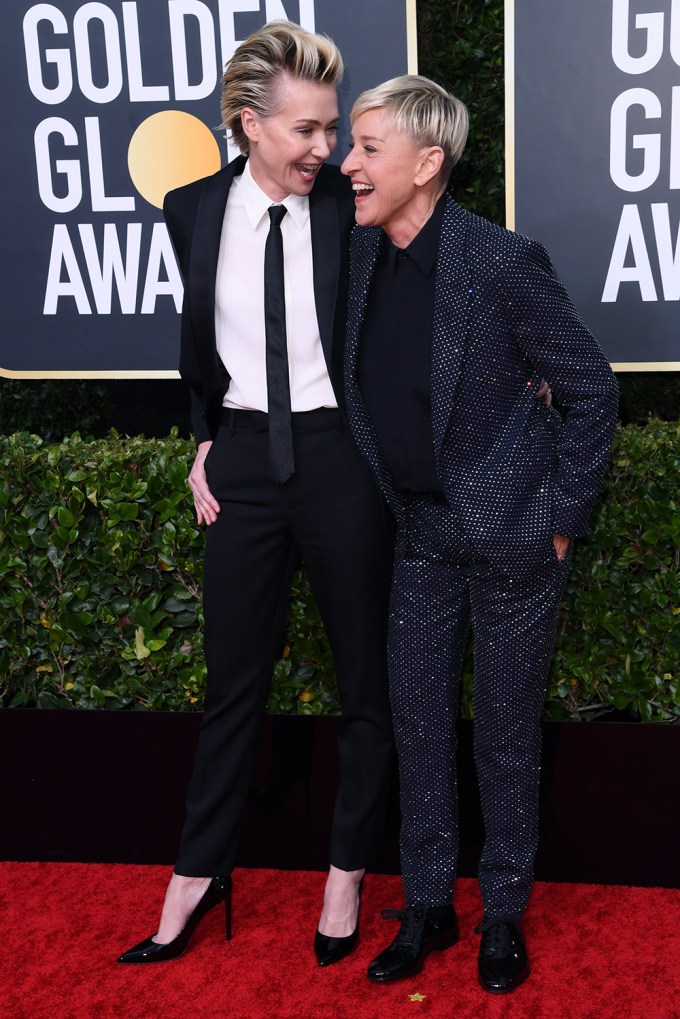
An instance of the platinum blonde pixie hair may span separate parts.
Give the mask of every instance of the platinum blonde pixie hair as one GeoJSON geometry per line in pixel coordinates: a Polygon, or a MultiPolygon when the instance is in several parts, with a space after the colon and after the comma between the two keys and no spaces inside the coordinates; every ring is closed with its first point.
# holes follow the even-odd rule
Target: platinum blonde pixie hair
{"type": "Polygon", "coordinates": [[[240,44],[226,65],[222,80],[221,114],[223,119],[220,127],[229,130],[242,154],[247,154],[249,149],[248,140],[241,125],[241,111],[248,106],[258,117],[266,118],[275,115],[281,107],[279,84],[284,76],[337,87],[342,78],[344,67],[340,52],[335,44],[327,37],[306,31],[296,24],[285,20],[277,20],[266,24],[240,44]]]}
{"type": "Polygon", "coordinates": [[[440,146],[445,154],[442,175],[448,176],[462,154],[467,140],[469,123],[468,111],[464,104],[438,84],[421,75],[405,75],[388,80],[372,89],[363,92],[354,103],[350,115],[352,124],[362,114],[375,109],[388,109],[393,114],[396,129],[408,136],[416,147],[440,146]]]}

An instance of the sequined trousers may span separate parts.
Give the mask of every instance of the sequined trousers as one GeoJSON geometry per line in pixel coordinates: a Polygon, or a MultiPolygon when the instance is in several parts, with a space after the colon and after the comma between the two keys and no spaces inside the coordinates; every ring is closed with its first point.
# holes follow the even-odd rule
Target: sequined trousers
{"type": "Polygon", "coordinates": [[[456,760],[456,725],[462,665],[471,630],[474,642],[474,754],[485,832],[478,874],[486,921],[496,918],[520,919],[530,895],[538,836],[538,795],[541,743],[540,718],[555,640],[560,600],[571,553],[560,563],[554,555],[523,580],[511,579],[497,571],[468,548],[444,499],[425,495],[405,497],[405,520],[399,531],[391,599],[389,641],[390,693],[399,761],[402,820],[401,859],[407,905],[437,906],[451,903],[459,854],[456,760]]]}

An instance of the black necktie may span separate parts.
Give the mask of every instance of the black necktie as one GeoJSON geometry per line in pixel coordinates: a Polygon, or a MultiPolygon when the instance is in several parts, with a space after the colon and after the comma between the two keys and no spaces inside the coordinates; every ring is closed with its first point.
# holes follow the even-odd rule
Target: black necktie
{"type": "Polygon", "coordinates": [[[285,308],[283,244],[280,224],[287,211],[285,206],[277,205],[269,207],[270,228],[265,247],[264,274],[264,295],[269,446],[269,469],[272,480],[279,484],[285,483],[294,472],[294,464],[285,308]]]}

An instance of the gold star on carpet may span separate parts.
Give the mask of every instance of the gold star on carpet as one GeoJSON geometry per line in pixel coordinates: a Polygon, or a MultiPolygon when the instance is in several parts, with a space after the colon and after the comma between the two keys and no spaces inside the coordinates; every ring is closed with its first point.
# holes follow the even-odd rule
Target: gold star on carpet
{"type": "Polygon", "coordinates": [[[413,1002],[420,1002],[424,1001],[426,996],[417,992],[414,994],[409,995],[409,1000],[413,1002]]]}

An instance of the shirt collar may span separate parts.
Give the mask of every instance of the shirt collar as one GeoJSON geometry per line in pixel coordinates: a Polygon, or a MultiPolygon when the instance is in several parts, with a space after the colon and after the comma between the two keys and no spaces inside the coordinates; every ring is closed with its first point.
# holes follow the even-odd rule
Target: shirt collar
{"type": "Polygon", "coordinates": [[[268,218],[267,210],[274,204],[281,204],[285,206],[290,217],[298,229],[303,229],[309,217],[309,200],[307,196],[288,195],[281,203],[275,203],[266,195],[255,181],[250,170],[250,164],[247,160],[242,175],[237,179],[239,195],[243,201],[247,217],[253,230],[257,229],[263,219],[268,218]]]}
{"type": "Polygon", "coordinates": [[[399,255],[404,254],[416,264],[425,277],[429,277],[432,273],[436,263],[439,245],[440,236],[446,201],[446,192],[444,192],[437,202],[430,217],[409,245],[404,249],[398,249],[390,241],[388,245],[388,258],[393,270],[399,255]]]}

